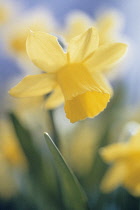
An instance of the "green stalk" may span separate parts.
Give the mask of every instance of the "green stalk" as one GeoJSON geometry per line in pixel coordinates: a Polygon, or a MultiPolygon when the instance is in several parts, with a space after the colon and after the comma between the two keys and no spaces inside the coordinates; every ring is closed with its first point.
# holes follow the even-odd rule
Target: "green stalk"
{"type": "Polygon", "coordinates": [[[52,138],[54,142],[58,149],[60,149],[60,141],[58,133],[55,125],[54,118],[54,111],[52,110],[47,111],[49,112],[50,119],[52,131],[52,138]]]}

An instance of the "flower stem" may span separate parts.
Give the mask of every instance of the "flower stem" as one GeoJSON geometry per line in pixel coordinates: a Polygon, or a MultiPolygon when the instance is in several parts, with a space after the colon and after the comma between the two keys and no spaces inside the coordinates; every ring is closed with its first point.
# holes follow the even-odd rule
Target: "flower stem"
{"type": "Polygon", "coordinates": [[[54,119],[54,115],[53,110],[49,110],[48,112],[49,112],[50,119],[52,130],[52,138],[55,144],[58,148],[59,150],[60,148],[60,142],[57,130],[55,124],[54,119]]]}

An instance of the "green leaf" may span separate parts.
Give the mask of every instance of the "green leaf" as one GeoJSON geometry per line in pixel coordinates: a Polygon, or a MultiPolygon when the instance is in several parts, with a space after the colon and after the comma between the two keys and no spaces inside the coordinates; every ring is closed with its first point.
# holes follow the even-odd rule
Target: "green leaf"
{"type": "Polygon", "coordinates": [[[86,196],[79,183],[77,179],[66,163],[60,152],[57,148],[54,143],[51,139],[49,135],[46,133],[45,132],[45,137],[47,144],[49,150],[52,156],[52,159],[54,166],[56,170],[56,174],[58,177],[60,184],[60,192],[62,196],[64,204],[65,209],[70,210],[86,210],[88,209],[87,200],[86,196]]]}
{"type": "Polygon", "coordinates": [[[30,165],[32,171],[33,170],[38,170],[38,167],[42,166],[41,164],[42,162],[41,157],[38,150],[37,149],[35,145],[31,134],[29,130],[24,126],[22,124],[18,119],[15,114],[11,113],[9,115],[14,127],[15,132],[17,136],[23,150],[30,165]]]}
{"type": "Polygon", "coordinates": [[[39,209],[45,209],[47,204],[47,208],[50,209],[56,210],[61,209],[61,205],[60,205],[57,182],[56,177],[56,173],[55,175],[51,160],[48,156],[47,160],[43,160],[41,154],[36,145],[32,136],[32,134],[29,129],[28,129],[21,123],[16,115],[10,112],[9,116],[13,125],[16,134],[18,138],[20,144],[26,157],[28,162],[29,176],[28,185],[30,185],[32,195],[35,200],[39,205],[39,209]]]}

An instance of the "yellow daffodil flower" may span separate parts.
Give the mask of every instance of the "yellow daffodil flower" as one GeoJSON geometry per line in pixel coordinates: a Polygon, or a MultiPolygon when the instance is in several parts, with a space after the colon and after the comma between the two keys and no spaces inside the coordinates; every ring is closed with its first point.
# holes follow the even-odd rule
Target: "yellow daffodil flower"
{"type": "Polygon", "coordinates": [[[110,67],[112,64],[122,57],[126,50],[126,45],[121,43],[116,43],[104,45],[99,48],[99,38],[97,30],[94,28],[90,28],[85,32],[75,37],[70,41],[67,52],[66,54],[59,44],[56,37],[40,31],[31,32],[27,40],[27,52],[29,57],[33,62],[34,64],[47,73],[25,77],[19,84],[10,90],[10,95],[17,97],[27,97],[44,95],[54,91],[50,96],[49,105],[60,104],[65,100],[64,108],[68,119],[72,122],[75,122],[86,118],[95,116],[105,109],[110,99],[111,93],[110,87],[101,72],[106,68],[110,67]],[[55,97],[54,95],[59,95],[59,97],[55,97]]]}
{"type": "MultiPolygon", "coordinates": [[[[68,42],[74,37],[87,30],[88,28],[93,26],[93,25],[97,28],[99,35],[99,44],[100,46],[104,44],[111,43],[112,43],[121,38],[121,33],[120,33],[122,25],[122,20],[121,16],[118,12],[114,11],[107,11],[102,14],[101,14],[95,19],[94,20],[85,13],[83,12],[72,12],[67,18],[67,23],[65,28],[60,30],[63,32],[61,33],[63,37],[63,34],[67,42],[68,42]]],[[[112,68],[107,68],[109,69],[104,69],[104,72],[105,74],[112,73],[112,68]]],[[[110,77],[111,76],[115,75],[113,71],[113,74],[110,74],[110,77]]],[[[118,72],[118,68],[117,71],[115,72],[118,72]]]]}
{"type": "Polygon", "coordinates": [[[106,162],[108,163],[112,163],[113,165],[107,172],[104,177],[101,184],[101,189],[105,192],[110,192],[120,185],[121,185],[127,189],[131,193],[135,196],[140,196],[140,161],[139,163],[140,155],[140,129],[138,129],[136,133],[131,137],[129,142],[125,142],[119,143],[114,144],[101,149],[101,155],[106,162]]]}

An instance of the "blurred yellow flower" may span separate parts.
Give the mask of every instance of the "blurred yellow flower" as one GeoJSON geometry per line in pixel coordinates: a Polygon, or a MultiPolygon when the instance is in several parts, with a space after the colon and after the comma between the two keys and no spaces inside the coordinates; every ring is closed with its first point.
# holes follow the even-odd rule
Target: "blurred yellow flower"
{"type": "Polygon", "coordinates": [[[98,29],[100,40],[100,45],[110,42],[113,42],[117,40],[119,36],[120,29],[121,23],[121,18],[118,13],[114,13],[114,11],[110,12],[107,12],[100,16],[99,17],[97,20],[96,25],[98,29]]]}
{"type": "Polygon", "coordinates": [[[8,29],[5,35],[7,39],[6,42],[7,42],[7,46],[11,52],[19,56],[20,55],[26,56],[26,41],[29,31],[29,29],[32,29],[34,31],[40,31],[51,32],[53,29],[54,22],[53,21],[51,15],[47,14],[47,10],[46,12],[43,10],[34,10],[29,12],[23,16],[22,15],[15,18],[14,20],[8,28],[8,29]]]}
{"type": "Polygon", "coordinates": [[[0,140],[1,138],[0,145],[0,151],[3,156],[7,162],[11,165],[15,167],[19,167],[24,168],[26,167],[26,160],[24,155],[17,140],[12,128],[8,122],[7,120],[1,120],[0,123],[0,140]]]}
{"type": "Polygon", "coordinates": [[[101,184],[101,189],[105,192],[110,192],[120,185],[121,185],[127,189],[131,193],[135,196],[140,196],[140,161],[139,163],[140,155],[140,127],[135,134],[131,137],[129,142],[125,142],[119,143],[114,144],[101,149],[100,153],[104,160],[108,163],[112,163],[113,165],[107,172],[104,177],[101,184]]]}
{"type": "MultiPolygon", "coordinates": [[[[50,96],[49,102],[52,106],[60,104],[65,100],[64,108],[68,119],[72,122],[75,122],[86,118],[95,116],[105,109],[110,99],[111,89],[107,82],[102,74],[103,70],[109,67],[122,57],[126,50],[126,44],[118,43],[107,44],[99,47],[99,38],[97,30],[93,27],[71,40],[68,47],[67,53],[65,53],[55,37],[46,33],[37,31],[30,33],[27,40],[27,51],[28,55],[35,65],[47,73],[25,77],[19,84],[10,90],[10,95],[17,97],[27,97],[43,95],[49,93],[53,90],[54,91],[50,96]]],[[[46,107],[48,106],[48,102],[46,102],[46,107]]]]}
{"type": "Polygon", "coordinates": [[[80,12],[76,11],[78,12],[73,12],[71,13],[67,16],[66,27],[61,29],[62,32],[60,32],[65,38],[68,43],[73,37],[77,36],[85,31],[89,28],[93,26],[94,25],[92,20],[89,16],[82,12],[80,12]]]}
{"type": "Polygon", "coordinates": [[[119,27],[117,27],[121,25],[121,20],[119,14],[113,11],[109,11],[105,13],[104,13],[101,15],[95,20],[94,20],[84,13],[80,12],[74,12],[69,15],[68,18],[66,27],[63,33],[67,41],[83,32],[94,25],[98,29],[99,37],[99,45],[105,44],[109,42],[114,42],[117,38],[119,27]]]}
{"type": "Polygon", "coordinates": [[[3,8],[0,4],[0,24],[2,24],[7,21],[8,17],[8,10],[7,12],[6,8],[3,8]]]}
{"type": "Polygon", "coordinates": [[[0,3],[0,25],[6,24],[9,20],[10,22],[10,19],[12,15],[13,10],[12,5],[9,4],[9,2],[3,2],[5,1],[1,2],[0,3]]]}

